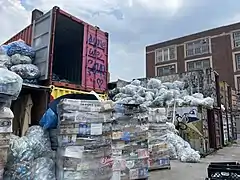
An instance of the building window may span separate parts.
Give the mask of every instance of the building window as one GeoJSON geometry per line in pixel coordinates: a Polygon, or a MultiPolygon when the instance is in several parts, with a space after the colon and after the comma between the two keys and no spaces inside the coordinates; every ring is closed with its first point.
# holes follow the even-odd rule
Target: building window
{"type": "Polygon", "coordinates": [[[176,65],[169,65],[165,66],[157,67],[157,76],[163,76],[170,75],[176,73],[176,65]]]}
{"type": "Polygon", "coordinates": [[[174,46],[171,47],[159,49],[157,49],[155,54],[156,58],[156,63],[167,61],[174,60],[176,59],[176,47],[174,46]]]}
{"type": "Polygon", "coordinates": [[[235,58],[236,70],[239,71],[240,69],[240,52],[239,54],[235,54],[235,58]]]}
{"type": "Polygon", "coordinates": [[[240,89],[240,77],[237,77],[237,87],[236,87],[239,92],[240,89]]]}
{"type": "Polygon", "coordinates": [[[211,67],[210,64],[210,59],[208,58],[209,59],[204,59],[200,60],[187,62],[187,71],[191,71],[203,69],[207,69],[211,67]]]}
{"type": "Polygon", "coordinates": [[[239,47],[240,47],[240,31],[236,31],[238,32],[233,32],[233,44],[234,48],[239,47]]]}
{"type": "Polygon", "coordinates": [[[206,54],[210,53],[210,42],[209,38],[205,38],[205,39],[198,40],[187,43],[186,44],[186,57],[188,57],[198,55],[206,54]]]}

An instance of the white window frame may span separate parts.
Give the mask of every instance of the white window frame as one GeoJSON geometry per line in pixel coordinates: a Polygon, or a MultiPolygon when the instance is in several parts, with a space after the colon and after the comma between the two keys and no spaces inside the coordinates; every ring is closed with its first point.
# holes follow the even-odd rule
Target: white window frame
{"type": "MultiPolygon", "coordinates": [[[[190,41],[185,42],[184,45],[184,54],[185,58],[190,57],[196,56],[198,55],[211,54],[212,51],[211,46],[211,37],[203,37],[205,38],[201,38],[190,41]],[[201,41],[202,39],[202,41],[207,40],[210,42],[208,44],[209,48],[208,46],[209,51],[207,52],[195,53],[195,51],[196,47],[193,48],[193,55],[187,55],[187,45],[191,43],[193,43],[197,41],[201,41]]],[[[202,50],[202,47],[201,48],[202,50]]]]}
{"type": "Polygon", "coordinates": [[[185,60],[185,72],[189,71],[188,70],[188,63],[191,62],[205,60],[205,59],[209,59],[210,63],[210,68],[212,68],[213,67],[212,56],[206,56],[208,57],[203,57],[189,60],[185,60]]]}
{"type": "Polygon", "coordinates": [[[178,63],[168,63],[170,64],[159,65],[155,66],[155,75],[157,78],[158,74],[158,70],[157,72],[158,68],[158,67],[162,67],[173,66],[174,64],[175,68],[175,73],[177,73],[177,67],[178,69],[177,64],[178,63]]]}
{"type": "Polygon", "coordinates": [[[155,50],[155,64],[169,61],[176,60],[177,60],[177,46],[175,45],[171,46],[165,47],[164,48],[160,48],[155,50]],[[174,50],[174,54],[175,54],[174,58],[170,59],[170,48],[173,48],[174,50]],[[167,50],[168,52],[168,58],[166,61],[164,58],[164,51],[167,50]],[[160,61],[158,61],[158,53],[161,53],[162,60],[160,61]]]}
{"type": "Polygon", "coordinates": [[[240,89],[238,88],[238,84],[237,79],[240,78],[240,75],[234,75],[234,78],[235,88],[238,92],[240,89]]]}
{"type": "Polygon", "coordinates": [[[234,72],[239,72],[240,70],[240,69],[237,69],[236,55],[238,55],[239,54],[240,56],[240,51],[236,51],[238,52],[233,52],[232,55],[233,64],[233,68],[234,72]]]}
{"type": "Polygon", "coordinates": [[[239,33],[239,37],[240,35],[240,30],[235,30],[237,31],[232,31],[231,34],[231,39],[232,49],[239,48],[240,48],[240,38],[240,36],[238,40],[234,40],[236,39],[235,34],[235,33],[239,33]],[[238,47],[236,44],[236,43],[239,43],[238,47]]]}

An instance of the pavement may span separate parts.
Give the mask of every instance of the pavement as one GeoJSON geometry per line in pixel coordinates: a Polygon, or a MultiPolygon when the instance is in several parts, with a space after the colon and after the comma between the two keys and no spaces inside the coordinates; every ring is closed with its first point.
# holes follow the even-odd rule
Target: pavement
{"type": "Polygon", "coordinates": [[[204,180],[207,176],[207,168],[209,163],[212,162],[236,161],[240,161],[240,142],[239,140],[238,144],[234,144],[229,147],[225,147],[210,155],[204,158],[202,158],[200,163],[184,163],[177,161],[171,161],[171,169],[169,170],[162,170],[154,171],[150,172],[150,176],[149,180],[204,180]]]}

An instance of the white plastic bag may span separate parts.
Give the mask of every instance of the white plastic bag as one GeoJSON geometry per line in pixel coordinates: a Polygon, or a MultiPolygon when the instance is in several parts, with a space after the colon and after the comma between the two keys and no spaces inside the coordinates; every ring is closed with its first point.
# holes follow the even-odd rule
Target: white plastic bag
{"type": "Polygon", "coordinates": [[[0,49],[0,67],[8,67],[8,66],[10,63],[10,58],[1,47],[0,49]]]}
{"type": "Polygon", "coordinates": [[[13,99],[17,98],[21,90],[23,81],[21,77],[15,73],[3,68],[0,68],[0,94],[5,94],[11,96],[13,96],[13,99]]]}

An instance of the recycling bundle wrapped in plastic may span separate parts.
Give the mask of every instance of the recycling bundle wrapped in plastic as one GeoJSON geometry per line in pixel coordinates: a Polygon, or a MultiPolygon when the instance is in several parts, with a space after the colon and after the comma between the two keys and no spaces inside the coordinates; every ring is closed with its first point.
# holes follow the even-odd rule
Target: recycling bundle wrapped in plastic
{"type": "Polygon", "coordinates": [[[149,135],[148,139],[149,147],[149,161],[150,169],[158,169],[163,167],[168,168],[170,168],[170,154],[168,145],[165,141],[164,136],[168,131],[168,128],[166,123],[167,119],[166,114],[166,109],[164,108],[149,108],[149,135]],[[161,163],[158,162],[163,162],[161,163]]]}
{"type": "Polygon", "coordinates": [[[189,94],[188,90],[185,87],[185,83],[180,81],[168,82],[162,83],[159,79],[152,78],[148,82],[143,84],[139,80],[135,80],[129,84],[121,88],[120,87],[118,91],[112,90],[118,93],[112,99],[118,103],[129,104],[141,104],[148,107],[163,107],[167,105],[171,106],[175,104],[178,106],[190,105],[193,106],[198,105],[207,107],[212,108],[214,102],[213,98],[209,97],[205,97],[200,93],[189,94]]]}
{"type": "Polygon", "coordinates": [[[25,64],[31,64],[32,63],[32,59],[30,57],[19,54],[15,54],[11,56],[11,63],[12,65],[25,64]]]}
{"type": "Polygon", "coordinates": [[[112,137],[113,141],[112,143],[113,159],[114,159],[113,170],[114,171],[112,180],[119,179],[148,179],[148,165],[149,161],[148,144],[148,113],[142,109],[139,105],[134,105],[116,104],[114,108],[114,120],[112,129],[113,129],[112,137]],[[131,173],[133,172],[141,172],[139,173],[131,173]]]}
{"type": "Polygon", "coordinates": [[[16,99],[18,96],[21,90],[23,81],[21,77],[15,73],[8,70],[4,68],[0,68],[0,102],[1,102],[5,99],[1,96],[4,94],[8,97],[5,98],[9,99],[9,98],[16,99]]]}
{"type": "Polygon", "coordinates": [[[57,156],[57,167],[56,169],[57,179],[82,180],[109,180],[112,176],[112,152],[111,145],[112,123],[111,115],[113,101],[107,101],[101,102],[97,100],[86,100],[64,99],[59,102],[58,109],[59,122],[57,130],[58,143],[57,156]]]}
{"type": "Polygon", "coordinates": [[[24,41],[20,39],[21,40],[15,41],[13,42],[8,44],[7,51],[7,55],[10,56],[15,55],[13,54],[18,54],[30,57],[32,60],[35,56],[35,52],[32,47],[28,46],[24,41]]]}
{"type": "Polygon", "coordinates": [[[38,79],[40,76],[40,72],[37,66],[36,66],[32,64],[17,64],[19,65],[15,65],[11,67],[11,71],[15,72],[17,74],[23,78],[24,79],[30,79],[28,80],[34,79],[38,79]]]}
{"type": "MultiPolygon", "coordinates": [[[[27,179],[32,176],[32,170],[31,170],[33,166],[34,160],[40,157],[45,157],[50,158],[52,157],[52,153],[50,144],[48,136],[40,126],[33,126],[28,129],[26,136],[20,137],[22,138],[14,137],[10,142],[10,146],[8,158],[8,161],[6,165],[6,171],[5,175],[12,178],[12,179],[19,180],[23,180],[27,179]]],[[[46,167],[49,164],[45,164],[46,167]]]]}

